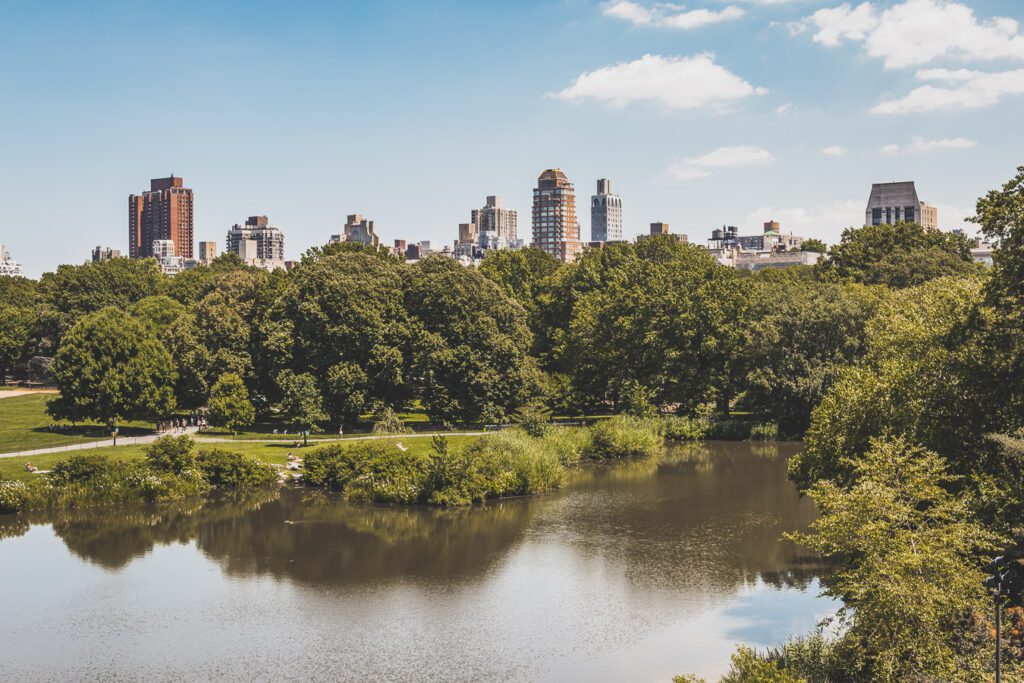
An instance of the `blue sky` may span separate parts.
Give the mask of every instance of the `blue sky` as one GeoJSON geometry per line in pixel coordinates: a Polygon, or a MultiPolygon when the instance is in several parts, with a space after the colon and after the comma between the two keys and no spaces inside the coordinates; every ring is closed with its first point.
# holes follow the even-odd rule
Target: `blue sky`
{"type": "Polygon", "coordinates": [[[381,238],[448,242],[489,193],[520,211],[520,235],[529,238],[530,189],[543,168],[561,166],[577,186],[584,237],[589,237],[589,198],[598,177],[610,177],[623,200],[626,233],[634,236],[659,219],[701,243],[717,225],[734,224],[751,233],[773,216],[795,232],[835,241],[844,226],[861,221],[871,182],[914,179],[922,199],[939,206],[942,228],[959,227],[978,196],[1009,178],[1024,159],[1020,129],[1024,98],[1024,4],[1008,0],[910,0],[844,3],[813,0],[691,0],[683,5],[575,0],[476,2],[49,2],[0,0],[0,180],[5,213],[0,239],[33,277],[63,262],[83,262],[97,243],[127,249],[127,195],[147,188],[150,177],[180,174],[196,192],[196,235],[223,244],[225,230],[248,215],[265,214],[285,231],[289,258],[339,232],[348,212],[374,218],[381,238]]]}

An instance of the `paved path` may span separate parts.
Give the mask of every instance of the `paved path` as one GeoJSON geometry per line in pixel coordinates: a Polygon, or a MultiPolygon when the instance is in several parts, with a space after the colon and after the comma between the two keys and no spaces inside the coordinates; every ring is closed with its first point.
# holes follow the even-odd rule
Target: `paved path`
{"type": "Polygon", "coordinates": [[[60,393],[54,389],[10,389],[8,390],[0,390],[0,399],[35,394],[55,394],[60,393]]]}
{"type": "MultiPolygon", "coordinates": [[[[431,437],[435,435],[448,436],[481,436],[487,432],[424,432],[420,433],[352,436],[340,438],[313,438],[308,440],[309,444],[389,439],[407,439],[431,437]]],[[[0,454],[0,458],[29,457],[37,455],[78,451],[113,446],[113,439],[81,443],[0,454]]],[[[225,437],[212,437],[196,436],[196,442],[201,443],[265,443],[287,445],[293,440],[289,439],[233,439],[225,437]]],[[[177,431],[164,434],[155,434],[138,437],[122,437],[118,439],[118,446],[136,445],[152,443],[158,436],[171,435],[181,435],[177,431]]],[[[190,427],[184,432],[191,435],[198,433],[198,428],[190,427]]]]}

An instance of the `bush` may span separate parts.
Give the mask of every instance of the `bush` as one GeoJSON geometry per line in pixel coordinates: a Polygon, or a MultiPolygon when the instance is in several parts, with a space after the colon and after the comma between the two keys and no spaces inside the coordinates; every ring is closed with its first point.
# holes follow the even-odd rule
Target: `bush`
{"type": "Polygon", "coordinates": [[[196,468],[197,462],[194,450],[194,441],[188,436],[175,437],[171,436],[164,436],[156,440],[150,445],[144,448],[145,457],[147,465],[157,471],[179,474],[196,468]]]}
{"type": "Polygon", "coordinates": [[[752,425],[749,439],[757,441],[775,441],[778,437],[778,425],[775,423],[760,423],[752,425]]]}
{"type": "Polygon", "coordinates": [[[663,444],[655,421],[622,416],[617,416],[597,423],[591,430],[592,443],[589,454],[592,458],[603,459],[648,456],[658,454],[663,444]]]}
{"type": "Polygon", "coordinates": [[[380,418],[373,426],[373,433],[378,434],[403,434],[411,431],[398,416],[396,412],[390,407],[386,407],[383,411],[380,418]]]}
{"type": "Polygon", "coordinates": [[[409,504],[424,501],[428,494],[426,487],[431,468],[431,458],[408,451],[402,452],[395,444],[365,442],[352,445],[333,445],[320,448],[308,454],[304,461],[304,481],[311,485],[325,487],[342,492],[350,499],[366,501],[409,504]]]}
{"type": "Polygon", "coordinates": [[[26,509],[29,499],[29,488],[25,483],[18,481],[5,481],[0,481],[0,514],[11,514],[20,512],[26,509]]]}
{"type": "Polygon", "coordinates": [[[705,439],[718,440],[735,441],[746,440],[751,437],[751,430],[753,425],[749,421],[731,418],[719,419],[710,421],[707,425],[705,431],[705,439]]]}
{"type": "Polygon", "coordinates": [[[662,437],[667,441],[680,442],[697,441],[703,439],[707,428],[707,422],[699,418],[679,417],[662,417],[659,423],[659,430],[662,437]]]}
{"type": "Polygon", "coordinates": [[[110,478],[115,472],[117,463],[103,456],[93,455],[76,455],[54,464],[49,475],[50,482],[57,487],[62,487],[70,485],[96,483],[102,480],[110,478]]]}
{"type": "Polygon", "coordinates": [[[214,488],[227,489],[248,487],[252,488],[271,485],[277,481],[276,471],[273,467],[253,457],[217,448],[199,451],[196,461],[203,478],[214,488]]]}
{"type": "Polygon", "coordinates": [[[431,494],[428,502],[444,505],[463,505],[494,498],[543,492],[557,488],[564,482],[565,470],[557,453],[545,446],[545,441],[533,438],[521,430],[514,429],[486,435],[462,451],[435,458],[430,482],[431,494]]]}
{"type": "Polygon", "coordinates": [[[591,450],[592,440],[590,431],[586,428],[570,427],[556,427],[548,429],[543,438],[543,447],[551,451],[556,455],[563,466],[572,467],[578,465],[582,458],[591,450]]]}
{"type": "Polygon", "coordinates": [[[515,416],[515,421],[518,426],[529,435],[536,438],[543,437],[548,431],[550,427],[551,411],[541,404],[530,404],[520,409],[515,416]]]}

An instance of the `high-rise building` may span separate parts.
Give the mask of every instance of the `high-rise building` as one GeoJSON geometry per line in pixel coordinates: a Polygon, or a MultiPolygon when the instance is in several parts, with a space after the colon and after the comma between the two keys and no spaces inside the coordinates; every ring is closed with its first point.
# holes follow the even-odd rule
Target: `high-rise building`
{"type": "Polygon", "coordinates": [[[650,225],[650,235],[657,235],[670,234],[669,224],[664,222],[651,222],[650,225]]]}
{"type": "Polygon", "coordinates": [[[97,246],[93,248],[91,255],[91,261],[95,263],[100,262],[109,261],[113,259],[121,257],[121,251],[110,247],[97,246]]]}
{"type": "Polygon", "coordinates": [[[927,230],[938,230],[937,209],[919,200],[914,181],[904,182],[876,183],[872,186],[865,214],[865,225],[894,224],[900,222],[909,222],[918,223],[927,230]]]}
{"type": "Polygon", "coordinates": [[[208,241],[200,241],[198,244],[198,250],[197,259],[200,264],[205,265],[209,265],[217,256],[217,247],[216,242],[208,241]]]}
{"type": "Polygon", "coordinates": [[[284,262],[284,234],[278,227],[269,224],[268,216],[249,216],[244,225],[235,224],[227,233],[226,248],[228,252],[238,254],[244,261],[251,260],[284,262]],[[253,241],[254,245],[244,245],[248,241],[253,241]]]}
{"type": "Polygon", "coordinates": [[[533,193],[532,232],[532,244],[563,261],[572,261],[582,249],[580,238],[580,227],[576,215],[574,187],[568,180],[564,172],[559,169],[547,169],[538,177],[538,184],[533,193]]]}
{"type": "Polygon", "coordinates": [[[503,207],[502,198],[498,196],[486,196],[485,207],[471,211],[471,223],[475,225],[477,233],[483,238],[511,245],[517,242],[517,212],[513,209],[503,207]]]}
{"type": "Polygon", "coordinates": [[[344,229],[343,235],[332,235],[330,242],[337,242],[345,241],[349,242],[356,242],[369,245],[376,247],[379,245],[379,238],[375,231],[374,222],[366,219],[360,214],[347,215],[347,219],[344,229]]]}
{"type": "Polygon", "coordinates": [[[193,257],[194,239],[193,190],[184,187],[182,178],[173,176],[151,180],[151,190],[138,195],[129,195],[129,256],[133,258],[152,257],[152,244],[158,240],[173,240],[178,255],[189,259],[193,257]]]}
{"type": "Polygon", "coordinates": [[[6,245],[0,244],[0,276],[23,277],[23,272],[21,264],[13,260],[5,246],[6,245]]]}
{"type": "Polygon", "coordinates": [[[623,235],[622,212],[622,201],[620,196],[612,193],[610,179],[598,179],[597,184],[597,194],[593,195],[591,201],[591,242],[613,242],[622,241],[623,235]]]}

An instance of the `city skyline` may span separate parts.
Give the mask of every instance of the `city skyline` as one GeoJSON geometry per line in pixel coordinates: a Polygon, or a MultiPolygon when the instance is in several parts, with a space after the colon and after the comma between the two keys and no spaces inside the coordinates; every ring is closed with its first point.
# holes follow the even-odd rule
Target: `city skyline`
{"type": "MultiPolygon", "coordinates": [[[[393,1],[353,7],[311,2],[300,10],[184,2],[174,15],[114,2],[86,8],[67,3],[15,4],[8,13],[12,31],[0,54],[23,67],[0,76],[8,101],[0,120],[9,133],[1,172],[9,218],[0,238],[30,276],[85,259],[97,243],[126,252],[123,197],[173,169],[195,190],[195,241],[220,241],[239,216],[269,214],[286,227],[288,259],[342,231],[344,214],[359,212],[374,218],[381,238],[451,244],[455,227],[483,195],[502,195],[508,207],[529,216],[533,181],[540,169],[560,167],[585,194],[598,178],[612,178],[627,207],[623,238],[632,240],[657,219],[694,236],[726,223],[751,232],[770,218],[805,236],[835,242],[844,227],[860,224],[871,183],[910,180],[939,211],[941,229],[960,228],[978,196],[1000,182],[1019,163],[1021,142],[1009,132],[1022,111],[1021,27],[1024,10],[1015,2],[914,0],[847,4],[806,0],[775,3],[703,0],[681,11],[650,3],[571,1],[493,6],[454,1],[441,7],[393,1]],[[162,60],[187,77],[175,91],[175,107],[163,106],[162,60]],[[488,51],[487,36],[467,29],[483,23],[503,26],[503,50],[488,51]],[[501,108],[479,109],[481,91],[498,86],[504,94],[501,108]],[[672,83],[700,81],[701,88],[659,90],[660,76],[672,83]],[[244,49],[256,34],[273,38],[259,51],[244,49]],[[928,29],[907,33],[908,20],[926,16],[928,29]],[[159,27],[142,38],[130,29],[140,22],[159,27]],[[491,164],[479,150],[483,143],[500,153],[491,164]],[[400,47],[386,52],[370,49],[383,41],[400,47]],[[260,106],[241,106],[259,91],[260,106]]],[[[588,214],[582,209],[578,216],[587,237],[588,214]]]]}

